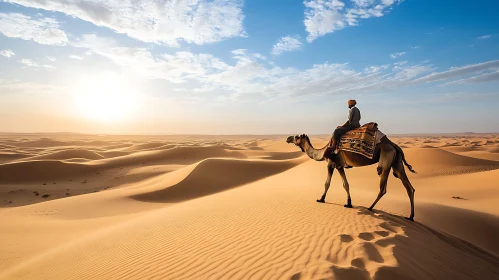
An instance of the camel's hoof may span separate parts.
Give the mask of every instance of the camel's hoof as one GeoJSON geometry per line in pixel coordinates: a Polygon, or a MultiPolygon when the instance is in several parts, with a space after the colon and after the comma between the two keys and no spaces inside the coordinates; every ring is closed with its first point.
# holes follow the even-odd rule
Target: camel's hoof
{"type": "Polygon", "coordinates": [[[415,220],[411,217],[407,218],[409,217],[405,217],[405,219],[410,221],[414,221],[415,220]]]}
{"type": "Polygon", "coordinates": [[[345,204],[344,207],[347,208],[352,208],[354,207],[350,204],[345,204]]]}
{"type": "Polygon", "coordinates": [[[373,208],[368,208],[367,210],[371,211],[372,212],[373,212],[373,208]]]}
{"type": "Polygon", "coordinates": [[[320,203],[325,203],[325,200],[321,199],[320,199],[316,201],[320,203]]]}

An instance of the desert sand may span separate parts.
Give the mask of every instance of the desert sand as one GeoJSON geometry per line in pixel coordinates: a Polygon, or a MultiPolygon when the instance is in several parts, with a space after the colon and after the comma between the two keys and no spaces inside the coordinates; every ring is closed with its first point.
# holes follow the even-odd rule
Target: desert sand
{"type": "MultiPolygon", "coordinates": [[[[325,162],[312,161],[294,145],[285,143],[288,135],[216,136],[121,136],[66,134],[0,134],[0,279],[415,279],[499,279],[499,135],[487,134],[408,135],[387,135],[403,148],[407,160],[418,173],[408,175],[415,189],[415,222],[404,220],[410,211],[409,201],[401,182],[391,175],[388,181],[388,192],[371,212],[366,209],[376,198],[380,186],[375,165],[346,170],[354,208],[343,208],[346,198],[339,175],[335,172],[325,205],[315,202],[322,194],[327,173],[325,162]]],[[[309,135],[314,146],[321,147],[329,141],[327,135],[309,135]]]]}

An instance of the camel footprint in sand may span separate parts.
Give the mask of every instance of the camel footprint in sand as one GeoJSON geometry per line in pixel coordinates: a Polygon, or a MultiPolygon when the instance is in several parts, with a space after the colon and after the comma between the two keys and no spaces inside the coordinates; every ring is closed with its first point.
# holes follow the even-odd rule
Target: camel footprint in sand
{"type": "Polygon", "coordinates": [[[382,230],[371,232],[361,232],[355,237],[347,235],[340,235],[340,240],[349,244],[344,244],[347,248],[346,250],[347,254],[331,260],[333,265],[329,267],[331,275],[339,279],[373,279],[374,274],[382,267],[392,267],[397,266],[397,261],[393,255],[392,250],[395,244],[391,241],[399,235],[405,236],[403,227],[385,222],[378,226],[388,230],[382,230]]]}
{"type": "Polygon", "coordinates": [[[385,230],[368,231],[362,232],[355,235],[343,234],[338,235],[336,239],[337,241],[331,246],[329,256],[324,260],[317,263],[312,263],[305,269],[300,272],[293,275],[292,279],[328,279],[332,278],[337,279],[372,279],[377,271],[383,267],[394,267],[398,265],[397,261],[393,255],[394,239],[405,235],[404,231],[401,225],[397,225],[387,222],[377,225],[385,230]]]}

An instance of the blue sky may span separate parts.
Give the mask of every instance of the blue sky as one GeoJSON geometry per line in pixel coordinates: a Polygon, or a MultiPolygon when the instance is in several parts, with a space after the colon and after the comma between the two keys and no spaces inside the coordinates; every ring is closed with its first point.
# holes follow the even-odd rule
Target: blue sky
{"type": "Polygon", "coordinates": [[[0,130],[16,132],[45,132],[64,131],[94,133],[180,133],[234,134],[329,133],[347,117],[346,100],[355,98],[362,113],[362,123],[376,121],[385,133],[499,132],[499,22],[497,1],[481,1],[371,0],[240,1],[235,0],[159,1],[131,1],[8,0],[0,3],[0,130]]]}

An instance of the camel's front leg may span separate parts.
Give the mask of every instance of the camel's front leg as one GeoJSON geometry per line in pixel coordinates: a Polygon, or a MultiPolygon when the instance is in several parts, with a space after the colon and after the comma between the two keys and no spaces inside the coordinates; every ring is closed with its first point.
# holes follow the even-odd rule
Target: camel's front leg
{"type": "Polygon", "coordinates": [[[319,198],[316,202],[323,203],[325,202],[325,198],[330,185],[332,176],[334,171],[334,168],[332,164],[328,162],[327,168],[328,172],[327,179],[325,183],[325,189],[323,194],[320,200],[319,198]]]}
{"type": "Polygon", "coordinates": [[[378,202],[386,193],[387,186],[387,182],[390,172],[392,164],[396,154],[394,149],[391,149],[387,151],[382,151],[381,154],[379,165],[377,169],[378,170],[378,174],[380,177],[380,190],[378,195],[376,199],[373,203],[368,209],[368,210],[372,211],[375,206],[378,202]]]}
{"type": "Polygon", "coordinates": [[[344,205],[344,207],[351,208],[353,207],[351,203],[351,197],[349,191],[349,184],[347,180],[345,172],[343,167],[337,168],[337,169],[342,179],[344,188],[347,193],[347,204],[344,205]]]}

